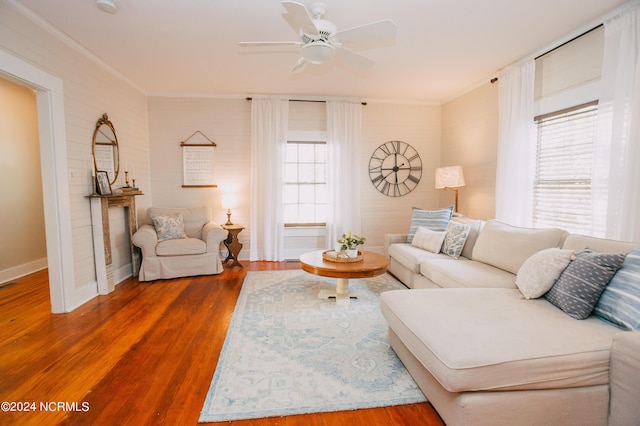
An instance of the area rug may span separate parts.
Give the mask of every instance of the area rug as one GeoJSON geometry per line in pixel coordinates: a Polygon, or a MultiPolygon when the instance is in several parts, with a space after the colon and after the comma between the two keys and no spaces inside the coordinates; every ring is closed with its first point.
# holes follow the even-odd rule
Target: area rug
{"type": "Polygon", "coordinates": [[[379,310],[379,293],[406,287],[387,274],[373,278],[350,280],[350,290],[356,291],[359,297],[344,305],[318,298],[319,291],[335,288],[335,280],[312,275],[300,270],[277,271],[248,272],[239,297],[199,422],[225,421],[318,412],[337,411],[406,404],[426,401],[424,396],[390,347],[387,338],[387,324],[379,310]]]}

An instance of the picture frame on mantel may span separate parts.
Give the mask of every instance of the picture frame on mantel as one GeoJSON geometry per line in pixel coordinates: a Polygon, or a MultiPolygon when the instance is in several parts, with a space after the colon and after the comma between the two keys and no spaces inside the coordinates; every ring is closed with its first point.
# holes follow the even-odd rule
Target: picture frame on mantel
{"type": "Polygon", "coordinates": [[[96,173],[96,188],[99,195],[112,195],[112,191],[107,171],[99,170],[96,173]]]}

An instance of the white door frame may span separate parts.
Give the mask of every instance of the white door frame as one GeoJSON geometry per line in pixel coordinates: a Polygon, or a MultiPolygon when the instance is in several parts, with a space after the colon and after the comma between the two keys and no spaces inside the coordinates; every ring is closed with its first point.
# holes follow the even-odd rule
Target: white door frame
{"type": "Polygon", "coordinates": [[[68,176],[63,86],[62,80],[0,49],[0,73],[35,90],[36,94],[42,176],[45,227],[51,308],[53,313],[67,312],[75,306],[74,296],[75,291],[74,263],[68,176]]]}

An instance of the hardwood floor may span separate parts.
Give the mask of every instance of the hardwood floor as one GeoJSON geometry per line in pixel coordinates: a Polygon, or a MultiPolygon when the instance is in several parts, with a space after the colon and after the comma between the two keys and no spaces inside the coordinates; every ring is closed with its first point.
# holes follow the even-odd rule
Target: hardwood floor
{"type": "MultiPolygon", "coordinates": [[[[95,298],[69,314],[50,314],[47,270],[32,274],[0,289],[0,401],[16,402],[11,408],[31,411],[11,412],[0,411],[0,425],[35,425],[196,425],[198,420],[244,277],[247,270],[300,269],[299,263],[273,262],[245,262],[245,268],[229,269],[217,276],[197,277],[146,283],[129,279],[117,286],[113,293],[95,298]]],[[[218,423],[234,425],[443,425],[442,421],[428,402],[401,406],[218,423]]]]}

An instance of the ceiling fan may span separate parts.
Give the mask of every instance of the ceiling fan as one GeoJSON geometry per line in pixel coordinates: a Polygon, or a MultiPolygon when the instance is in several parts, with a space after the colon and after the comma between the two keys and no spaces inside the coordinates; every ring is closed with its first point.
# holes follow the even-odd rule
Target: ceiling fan
{"type": "Polygon", "coordinates": [[[259,46],[292,45],[301,46],[301,56],[290,71],[295,72],[301,71],[307,63],[314,64],[324,64],[335,58],[340,61],[361,69],[367,69],[374,65],[373,61],[345,47],[346,44],[363,42],[394,37],[396,33],[396,24],[391,20],[387,19],[338,31],[336,25],[323,18],[328,8],[325,2],[313,2],[310,12],[303,4],[293,1],[281,1],[288,14],[287,19],[299,33],[300,41],[245,42],[239,42],[239,46],[259,46]]]}

